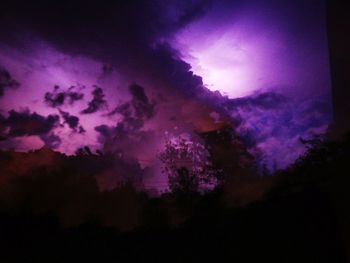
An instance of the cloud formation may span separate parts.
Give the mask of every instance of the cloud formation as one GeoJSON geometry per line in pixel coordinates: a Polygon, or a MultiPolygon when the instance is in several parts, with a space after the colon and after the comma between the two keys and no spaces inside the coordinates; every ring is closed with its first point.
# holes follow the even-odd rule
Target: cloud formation
{"type": "Polygon", "coordinates": [[[103,91],[102,88],[98,87],[99,86],[94,86],[94,90],[92,92],[93,97],[91,101],[88,104],[87,108],[86,108],[80,112],[83,114],[91,114],[96,112],[102,109],[107,107],[107,102],[105,98],[104,98],[105,96],[103,91]]]}
{"type": "Polygon", "coordinates": [[[112,127],[105,125],[96,126],[95,129],[99,134],[99,139],[102,144],[113,144],[117,148],[123,145],[122,148],[131,147],[131,148],[143,137],[148,133],[141,130],[145,122],[155,115],[154,103],[151,103],[144,90],[144,88],[136,84],[134,84],[129,86],[129,91],[132,97],[131,100],[121,104],[108,114],[110,116],[118,114],[123,118],[116,125],[112,127]]]}
{"type": "Polygon", "coordinates": [[[58,126],[59,122],[59,115],[51,115],[51,114],[46,117],[36,113],[36,112],[31,113],[29,110],[18,112],[14,110],[10,110],[7,118],[2,117],[1,125],[6,127],[6,135],[10,137],[26,136],[37,135],[43,135],[51,132],[54,128],[58,126]]]}
{"type": "Polygon", "coordinates": [[[305,152],[306,148],[300,142],[300,138],[309,138],[314,135],[326,132],[331,119],[331,106],[326,95],[300,100],[294,100],[277,93],[271,92],[261,93],[248,97],[236,99],[226,99],[224,106],[230,113],[234,119],[239,120],[239,125],[236,130],[243,139],[248,148],[258,154],[260,163],[266,166],[271,170],[284,168],[293,162],[299,156],[305,152]]]}
{"type": "Polygon", "coordinates": [[[33,136],[38,136],[47,148],[56,149],[60,145],[61,141],[60,137],[54,133],[55,128],[59,126],[59,121],[60,119],[58,115],[53,115],[43,116],[35,112],[31,112],[28,110],[18,112],[13,110],[8,112],[8,117],[0,116],[0,136],[2,141],[4,141],[4,145],[11,148],[16,146],[16,138],[30,138],[33,136]]]}
{"type": "Polygon", "coordinates": [[[65,102],[67,102],[71,105],[75,102],[83,99],[84,95],[84,94],[79,92],[73,91],[74,87],[75,86],[70,87],[67,91],[61,90],[60,91],[60,87],[56,85],[54,88],[53,92],[46,92],[44,98],[45,103],[51,107],[55,108],[61,106],[63,106],[65,102]]]}
{"type": "Polygon", "coordinates": [[[5,69],[0,67],[0,97],[3,97],[6,89],[14,89],[19,87],[20,86],[19,82],[18,82],[12,78],[11,74],[5,69]]]}
{"type": "MultiPolygon", "coordinates": [[[[57,86],[48,91],[47,86],[33,85],[28,90],[40,93],[40,101],[44,97],[44,105],[39,106],[27,98],[27,103],[37,116],[30,116],[39,124],[39,115],[46,121],[57,108],[64,123],[56,131],[56,124],[46,131],[35,128],[12,128],[7,122],[8,117],[0,117],[0,130],[4,136],[16,136],[11,134],[38,135],[47,144],[57,148],[65,133],[76,147],[92,146],[123,154],[133,161],[155,159],[165,133],[177,135],[185,133],[195,136],[204,132],[214,132],[228,126],[233,135],[239,134],[246,146],[264,161],[268,159],[272,166],[275,159],[280,158],[279,167],[291,163],[302,151],[297,138],[324,129],[329,121],[327,98],[305,100],[299,91],[308,86],[318,89],[320,81],[314,81],[313,71],[300,66],[295,72],[296,66],[304,63],[305,54],[312,54],[307,65],[315,64],[320,65],[314,75],[324,76],[323,47],[313,44],[322,42],[322,33],[313,35],[315,27],[307,23],[307,4],[284,5],[279,8],[276,1],[267,1],[256,15],[254,5],[262,6],[254,0],[248,4],[226,1],[220,2],[200,0],[188,1],[111,1],[106,2],[81,0],[32,3],[22,3],[19,10],[17,1],[5,1],[0,16],[0,41],[16,50],[25,50],[23,54],[30,62],[23,66],[21,82],[26,81],[41,85],[41,79],[50,79],[62,87],[79,86],[93,87],[92,98],[88,101],[81,90],[76,88],[62,89],[57,86]],[[203,82],[211,74],[233,92],[247,89],[246,84],[252,85],[248,90],[267,90],[236,99],[225,98],[220,92],[213,93],[206,88],[203,82]],[[290,87],[290,81],[297,84],[301,99],[293,100],[294,87],[289,94],[270,91],[286,90],[279,88],[259,87],[260,83],[276,83],[290,87]],[[199,63],[204,58],[203,71],[195,71],[195,62],[186,59],[186,47],[175,44],[180,35],[189,48],[193,48],[199,63]],[[45,67],[45,77],[42,73],[37,81],[27,77],[27,72],[38,71],[45,67]],[[300,25],[294,21],[302,21],[308,28],[299,33],[300,25]],[[262,18],[270,9],[276,15],[262,18]],[[77,67],[70,67],[69,62],[80,61],[77,67]],[[298,41],[307,35],[307,45],[298,41]],[[243,41],[234,44],[235,37],[243,41]],[[199,77],[193,72],[204,73],[199,77]],[[303,19],[295,19],[300,13],[303,19]],[[35,52],[45,55],[34,56],[35,52]],[[207,72],[204,66],[210,66],[207,72]],[[102,111],[106,114],[95,114],[102,111]],[[274,11],[282,10],[281,14],[274,11]]],[[[27,119],[16,125],[29,126],[27,119]]],[[[18,72],[23,65],[18,61],[18,72]]],[[[68,146],[59,150],[66,152],[68,146]]],[[[12,56],[18,59],[17,53],[12,56]]]]}
{"type": "Polygon", "coordinates": [[[117,113],[126,118],[130,117],[132,114],[136,117],[142,119],[149,119],[154,116],[155,112],[155,103],[150,101],[145,92],[144,88],[141,85],[133,84],[129,86],[128,90],[132,97],[132,99],[128,102],[123,103],[119,105],[112,111],[107,116],[112,116],[117,113]]]}
{"type": "Polygon", "coordinates": [[[62,140],[61,139],[59,136],[53,133],[47,133],[49,134],[44,134],[40,135],[40,139],[44,142],[45,146],[46,147],[52,149],[57,149],[60,145],[62,140]]]}
{"type": "Polygon", "coordinates": [[[79,124],[79,118],[76,116],[72,115],[67,112],[60,110],[60,113],[64,121],[69,127],[71,129],[76,132],[83,133],[85,132],[85,129],[80,125],[79,124]]]}

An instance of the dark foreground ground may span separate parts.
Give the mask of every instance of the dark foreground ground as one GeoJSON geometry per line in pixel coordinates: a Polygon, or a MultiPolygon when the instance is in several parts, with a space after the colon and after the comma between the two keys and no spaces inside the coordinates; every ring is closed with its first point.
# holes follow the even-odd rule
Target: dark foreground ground
{"type": "Polygon", "coordinates": [[[30,214],[8,213],[0,215],[0,234],[1,262],[66,262],[71,260],[82,262],[92,259],[96,262],[200,262],[207,260],[214,262],[253,262],[257,261],[276,262],[345,262],[345,244],[342,234],[343,230],[339,224],[336,212],[328,194],[318,187],[307,187],[300,192],[240,209],[234,209],[223,212],[215,211],[214,207],[207,207],[202,210],[198,208],[197,214],[181,227],[171,228],[146,228],[126,233],[119,233],[114,229],[99,226],[95,224],[86,224],[76,227],[62,228],[54,216],[31,216],[30,214]]]}

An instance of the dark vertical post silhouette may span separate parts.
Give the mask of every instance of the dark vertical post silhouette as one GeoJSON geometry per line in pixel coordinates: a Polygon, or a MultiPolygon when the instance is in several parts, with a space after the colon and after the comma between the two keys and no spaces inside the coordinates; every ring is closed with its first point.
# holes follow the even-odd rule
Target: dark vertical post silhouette
{"type": "Polygon", "coordinates": [[[334,121],[333,129],[332,131],[335,136],[340,136],[346,131],[350,130],[350,39],[349,30],[350,26],[349,11],[346,2],[337,0],[327,0],[327,24],[330,60],[331,69],[333,101],[334,121]]]}

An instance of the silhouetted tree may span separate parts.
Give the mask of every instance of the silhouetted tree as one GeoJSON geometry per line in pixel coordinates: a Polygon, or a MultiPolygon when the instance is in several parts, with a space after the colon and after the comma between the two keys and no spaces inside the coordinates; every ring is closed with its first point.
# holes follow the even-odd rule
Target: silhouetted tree
{"type": "Polygon", "coordinates": [[[199,183],[199,178],[194,174],[189,172],[189,171],[186,167],[182,167],[176,170],[176,175],[174,176],[170,176],[169,179],[169,187],[172,192],[177,193],[193,193],[198,191],[199,183]]]}
{"type": "Polygon", "coordinates": [[[165,149],[160,153],[159,157],[165,166],[163,172],[168,176],[169,189],[173,192],[190,193],[202,191],[215,187],[217,183],[216,174],[218,171],[213,168],[211,163],[209,160],[209,153],[204,146],[204,145],[184,136],[169,138],[165,144],[165,149]]]}
{"type": "Polygon", "coordinates": [[[212,165],[212,168],[216,171],[215,175],[219,184],[222,184],[236,176],[241,174],[256,173],[256,160],[254,156],[249,153],[245,144],[240,137],[236,135],[231,127],[225,127],[221,129],[203,133],[200,134],[205,143],[205,147],[209,154],[209,160],[212,165]]]}

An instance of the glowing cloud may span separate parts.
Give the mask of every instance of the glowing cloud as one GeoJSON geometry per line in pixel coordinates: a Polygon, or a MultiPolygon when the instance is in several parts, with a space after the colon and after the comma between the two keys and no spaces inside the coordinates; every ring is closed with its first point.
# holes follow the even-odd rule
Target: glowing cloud
{"type": "Polygon", "coordinates": [[[231,7],[220,11],[221,16],[226,15],[224,19],[217,15],[215,8],[209,11],[207,15],[197,20],[181,31],[170,41],[172,45],[181,50],[184,60],[191,64],[193,72],[202,77],[205,85],[211,90],[217,90],[231,98],[247,96],[257,91],[278,91],[290,96],[309,96],[317,90],[318,93],[329,92],[330,82],[326,34],[321,10],[315,11],[318,15],[308,20],[305,14],[300,14],[295,10],[290,11],[285,7],[270,5],[268,9],[262,9],[258,11],[247,4],[241,8],[239,14],[235,13],[235,8],[231,7]],[[297,27],[292,20],[298,17],[305,22],[304,27],[297,27]],[[278,7],[280,14],[274,16],[270,16],[278,7]]]}

